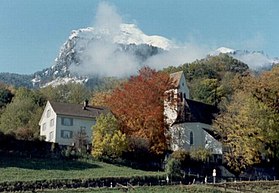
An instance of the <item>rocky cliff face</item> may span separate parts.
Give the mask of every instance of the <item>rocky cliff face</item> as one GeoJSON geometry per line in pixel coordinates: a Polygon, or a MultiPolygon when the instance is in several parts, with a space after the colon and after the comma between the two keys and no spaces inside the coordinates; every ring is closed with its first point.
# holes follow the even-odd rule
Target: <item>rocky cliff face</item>
{"type": "MultiPolygon", "coordinates": [[[[34,86],[38,86],[55,85],[70,82],[86,82],[90,78],[97,75],[99,71],[86,71],[89,73],[79,73],[79,68],[84,68],[83,63],[85,59],[86,59],[92,56],[88,55],[88,50],[97,45],[102,45],[102,42],[107,43],[109,41],[109,46],[114,45],[112,54],[121,52],[133,57],[134,57],[137,62],[142,63],[147,59],[152,56],[169,49],[172,47],[171,43],[168,39],[158,36],[147,36],[134,25],[132,24],[121,24],[119,33],[110,34],[110,32],[105,30],[100,31],[93,28],[86,28],[72,31],[72,32],[67,41],[63,44],[57,57],[55,60],[55,64],[49,68],[43,70],[35,73],[32,81],[34,86]]],[[[101,47],[99,52],[102,52],[101,47]]]]}

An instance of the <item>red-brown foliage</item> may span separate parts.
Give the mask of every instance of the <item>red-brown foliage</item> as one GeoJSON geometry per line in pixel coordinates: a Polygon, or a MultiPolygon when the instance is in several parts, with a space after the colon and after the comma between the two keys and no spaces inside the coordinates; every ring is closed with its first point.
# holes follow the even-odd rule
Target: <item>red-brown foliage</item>
{"type": "Polygon", "coordinates": [[[126,82],[122,84],[122,86],[114,90],[111,96],[107,101],[107,103],[114,115],[118,118],[122,125],[122,131],[128,136],[142,138],[148,141],[149,148],[152,153],[161,154],[167,147],[166,129],[167,129],[164,119],[163,111],[164,109],[164,93],[172,87],[172,82],[169,77],[169,75],[163,72],[157,72],[147,67],[144,67],[139,71],[139,75],[133,76],[126,82]]]}

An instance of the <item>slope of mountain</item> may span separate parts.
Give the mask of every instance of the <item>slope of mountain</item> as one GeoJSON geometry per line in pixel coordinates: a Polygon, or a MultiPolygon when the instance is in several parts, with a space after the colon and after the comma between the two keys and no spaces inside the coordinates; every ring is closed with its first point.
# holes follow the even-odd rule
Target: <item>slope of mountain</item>
{"type": "Polygon", "coordinates": [[[120,27],[120,29],[121,33],[120,33],[113,38],[114,43],[121,44],[137,44],[135,45],[145,44],[160,48],[166,50],[168,50],[176,46],[169,40],[161,36],[149,36],[143,33],[136,25],[132,24],[122,24],[120,27]]]}
{"type": "Polygon", "coordinates": [[[69,68],[77,67],[81,64],[84,56],[83,54],[99,40],[106,41],[112,41],[113,44],[117,45],[117,49],[113,52],[124,52],[134,56],[139,62],[143,62],[148,58],[159,53],[172,48],[171,41],[163,37],[157,36],[147,36],[133,24],[121,24],[119,33],[114,33],[110,34],[110,31],[106,30],[97,30],[93,28],[88,28],[76,30],[73,30],[69,38],[63,45],[58,56],[55,60],[55,64],[51,67],[41,71],[35,73],[35,76],[32,80],[33,84],[37,86],[41,86],[62,84],[68,82],[86,82],[90,78],[90,74],[86,74],[86,77],[74,72],[69,68]]]}
{"type": "Polygon", "coordinates": [[[32,88],[33,86],[32,82],[30,81],[32,80],[34,76],[32,75],[26,75],[11,73],[0,73],[0,82],[4,83],[8,85],[12,85],[16,87],[21,87],[32,88]]]}

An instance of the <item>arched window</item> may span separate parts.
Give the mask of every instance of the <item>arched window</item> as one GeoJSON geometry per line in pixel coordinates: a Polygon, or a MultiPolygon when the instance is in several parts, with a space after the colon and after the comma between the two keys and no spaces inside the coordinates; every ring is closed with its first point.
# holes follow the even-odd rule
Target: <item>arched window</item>
{"type": "Polygon", "coordinates": [[[171,94],[170,97],[172,101],[174,97],[174,92],[172,91],[171,90],[171,94]]]}
{"type": "Polygon", "coordinates": [[[190,135],[190,145],[193,145],[193,132],[191,130],[190,135]]]}

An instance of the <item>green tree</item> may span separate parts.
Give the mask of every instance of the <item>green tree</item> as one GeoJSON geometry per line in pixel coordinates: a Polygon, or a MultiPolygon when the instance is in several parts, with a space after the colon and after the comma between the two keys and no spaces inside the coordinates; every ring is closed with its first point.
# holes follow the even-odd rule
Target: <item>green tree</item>
{"type": "Polygon", "coordinates": [[[208,149],[201,148],[197,148],[195,149],[191,149],[190,152],[190,157],[191,159],[199,162],[203,162],[203,163],[207,161],[211,155],[211,154],[208,149]]]}
{"type": "Polygon", "coordinates": [[[33,113],[36,109],[36,107],[33,102],[32,99],[28,98],[24,98],[24,99],[20,101],[18,100],[13,101],[12,103],[8,104],[6,108],[2,114],[0,120],[0,129],[6,133],[9,132],[14,132],[19,128],[21,128],[27,126],[30,120],[33,113]]]}
{"type": "Polygon", "coordinates": [[[0,110],[3,106],[4,107],[9,103],[11,102],[14,95],[10,90],[4,87],[0,87],[0,110]]]}
{"type": "Polygon", "coordinates": [[[183,175],[182,170],[181,161],[174,158],[170,158],[167,163],[165,169],[166,172],[169,176],[174,177],[181,177],[183,175]]]}
{"type": "Polygon", "coordinates": [[[39,127],[38,123],[40,119],[43,108],[45,104],[45,100],[42,96],[39,91],[35,90],[31,90],[24,88],[20,88],[15,91],[15,96],[11,103],[9,103],[3,111],[0,118],[0,130],[6,133],[15,133],[18,138],[27,139],[32,139],[38,137],[39,133],[39,127]]]}
{"type": "Polygon", "coordinates": [[[82,101],[84,101],[90,97],[90,93],[88,89],[82,84],[76,83],[74,84],[72,83],[68,85],[69,87],[69,91],[68,102],[74,104],[80,104],[84,102],[82,101]]]}
{"type": "Polygon", "coordinates": [[[195,101],[196,100],[212,105],[217,104],[221,101],[222,97],[226,94],[224,89],[222,85],[220,87],[217,79],[205,79],[201,80],[197,80],[193,85],[192,83],[192,97],[195,101]]]}
{"type": "Polygon", "coordinates": [[[249,69],[247,65],[231,57],[226,54],[221,54],[217,56],[209,56],[205,59],[197,60],[191,63],[187,63],[177,67],[170,66],[162,71],[166,72],[171,73],[179,71],[183,71],[187,80],[187,84],[190,90],[190,94],[193,99],[210,104],[214,104],[216,103],[223,108],[224,103],[230,100],[234,90],[233,90],[231,86],[231,82],[235,76],[246,76],[248,73],[248,69],[249,69]]]}
{"type": "Polygon", "coordinates": [[[119,125],[115,117],[110,113],[105,115],[103,114],[97,118],[96,124],[97,125],[93,126],[92,155],[97,158],[105,157],[114,158],[121,157],[122,153],[126,151],[128,147],[127,144],[127,140],[126,135],[121,132],[119,128],[119,125]]]}
{"type": "Polygon", "coordinates": [[[67,83],[69,84],[59,85],[55,87],[50,86],[43,88],[40,90],[43,96],[45,96],[46,99],[52,101],[69,103],[76,104],[81,104],[84,100],[89,98],[90,96],[90,92],[84,85],[77,83],[67,83]]]}

